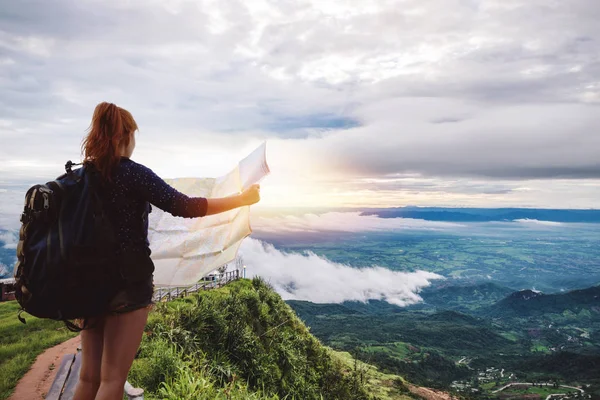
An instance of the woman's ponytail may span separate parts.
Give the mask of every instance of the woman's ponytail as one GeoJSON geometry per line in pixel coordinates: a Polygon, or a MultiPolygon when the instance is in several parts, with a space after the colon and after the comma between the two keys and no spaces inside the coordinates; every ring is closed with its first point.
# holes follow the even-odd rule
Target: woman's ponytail
{"type": "Polygon", "coordinates": [[[96,106],[89,129],[89,133],[82,143],[82,151],[84,154],[84,161],[91,163],[97,168],[105,179],[110,180],[112,172],[120,160],[120,153],[122,148],[128,146],[131,139],[131,135],[138,129],[137,125],[131,114],[126,110],[117,106],[112,103],[102,102],[96,106]]]}

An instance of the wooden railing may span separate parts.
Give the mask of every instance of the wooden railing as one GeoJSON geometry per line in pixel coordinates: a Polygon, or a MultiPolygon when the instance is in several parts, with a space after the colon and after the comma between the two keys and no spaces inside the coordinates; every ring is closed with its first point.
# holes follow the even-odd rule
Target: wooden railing
{"type": "Polygon", "coordinates": [[[153,299],[155,302],[168,301],[177,298],[185,297],[189,294],[203,290],[208,290],[218,288],[223,286],[230,282],[234,281],[240,278],[239,270],[233,270],[225,273],[206,277],[201,281],[191,286],[186,287],[164,288],[157,288],[154,293],[153,299]]]}
{"type": "Polygon", "coordinates": [[[15,287],[14,289],[15,279],[13,278],[6,278],[4,279],[0,279],[0,301],[6,301],[15,300],[15,287]]]}

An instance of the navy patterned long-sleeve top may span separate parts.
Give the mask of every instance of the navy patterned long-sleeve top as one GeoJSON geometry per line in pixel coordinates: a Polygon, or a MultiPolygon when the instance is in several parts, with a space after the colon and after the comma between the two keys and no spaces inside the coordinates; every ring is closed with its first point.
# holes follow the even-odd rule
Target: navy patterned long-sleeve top
{"type": "Polygon", "coordinates": [[[208,200],[202,197],[189,197],[170,186],[150,169],[123,156],[112,175],[112,182],[105,182],[103,191],[110,218],[115,230],[119,253],[144,251],[150,254],[148,238],[148,214],[151,210],[151,204],[175,216],[190,218],[206,216],[208,200]]]}

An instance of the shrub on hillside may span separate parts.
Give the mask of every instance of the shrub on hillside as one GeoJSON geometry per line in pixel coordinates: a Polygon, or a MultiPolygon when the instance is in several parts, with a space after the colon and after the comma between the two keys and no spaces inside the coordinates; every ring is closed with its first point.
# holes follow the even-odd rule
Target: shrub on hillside
{"type": "MultiPolygon", "coordinates": [[[[313,399],[369,399],[365,387],[356,374],[345,370],[312,335],[287,304],[262,279],[240,280],[218,290],[198,293],[181,300],[159,304],[151,315],[141,349],[130,376],[134,383],[153,393],[160,393],[161,398],[185,398],[196,390],[206,393],[214,389],[215,396],[222,390],[230,389],[229,393],[250,390],[257,392],[257,396],[278,396],[282,398],[313,399]]],[[[190,398],[204,399],[195,395],[190,398]]]]}

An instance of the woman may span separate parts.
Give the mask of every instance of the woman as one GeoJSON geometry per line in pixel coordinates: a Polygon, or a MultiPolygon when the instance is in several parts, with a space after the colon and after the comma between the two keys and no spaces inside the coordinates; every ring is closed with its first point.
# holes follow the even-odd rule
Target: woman
{"type": "Polygon", "coordinates": [[[173,189],[147,167],[129,160],[135,147],[135,131],[139,128],[129,111],[110,103],[103,102],[95,108],[89,132],[82,145],[86,165],[92,164],[102,177],[101,195],[116,233],[120,263],[119,291],[110,304],[105,315],[89,321],[89,328],[82,331],[82,366],[74,400],[109,400],[122,399],[127,376],[140,343],[152,301],[153,287],[152,275],[154,267],[150,258],[149,243],[147,239],[149,203],[176,216],[191,218],[220,213],[242,206],[254,204],[260,200],[259,185],[254,185],[241,194],[225,198],[191,198],[173,189]]]}

